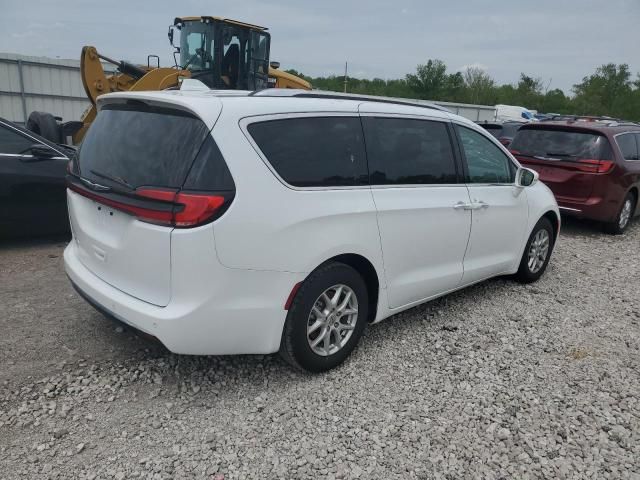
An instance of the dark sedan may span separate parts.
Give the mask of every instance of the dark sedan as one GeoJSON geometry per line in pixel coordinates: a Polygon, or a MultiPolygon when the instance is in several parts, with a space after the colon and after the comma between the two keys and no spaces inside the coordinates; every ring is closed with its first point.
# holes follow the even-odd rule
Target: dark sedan
{"type": "Polygon", "coordinates": [[[74,153],[73,147],[57,145],[9,121],[0,118],[0,239],[18,236],[55,234],[69,232],[69,225],[66,204],[66,191],[65,180],[67,163],[74,153]]]}

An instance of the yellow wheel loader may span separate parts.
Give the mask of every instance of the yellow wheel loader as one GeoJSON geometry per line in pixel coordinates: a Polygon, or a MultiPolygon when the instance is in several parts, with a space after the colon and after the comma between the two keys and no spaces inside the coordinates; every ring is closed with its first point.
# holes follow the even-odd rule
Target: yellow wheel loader
{"type": "MultiPolygon", "coordinates": [[[[67,127],[61,125],[59,137],[49,139],[59,143],[65,142],[61,137],[72,134],[73,144],[79,144],[96,115],[96,98],[108,92],[158,90],[177,88],[182,78],[197,79],[213,89],[258,90],[271,87],[284,88],[311,89],[311,85],[303,79],[280,70],[278,62],[270,62],[270,35],[267,28],[219,17],[202,16],[198,17],[177,17],[169,28],[168,35],[170,43],[175,49],[174,55],[175,67],[160,67],[159,57],[152,55],[148,57],[146,66],[135,65],[128,62],[114,60],[98,52],[95,47],[86,46],[82,49],[80,70],[84,89],[92,105],[84,113],[80,122],[67,122],[67,127]],[[118,71],[109,75],[104,72],[103,61],[115,65],[118,71]],[[152,59],[156,59],[156,66],[151,66],[152,59]],[[179,31],[179,40],[175,34],[179,31]]],[[[32,122],[33,130],[45,130],[38,125],[46,120],[50,121],[54,118],[45,119],[42,112],[34,112],[32,122]]]]}

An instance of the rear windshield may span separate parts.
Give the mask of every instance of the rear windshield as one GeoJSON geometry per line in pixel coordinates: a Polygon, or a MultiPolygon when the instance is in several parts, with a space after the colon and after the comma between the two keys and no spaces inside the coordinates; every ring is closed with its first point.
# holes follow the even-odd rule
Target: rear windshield
{"type": "Polygon", "coordinates": [[[567,160],[578,159],[611,159],[611,154],[609,142],[604,136],[594,133],[552,129],[529,129],[525,128],[518,131],[509,148],[523,155],[529,156],[567,160]]]}
{"type": "Polygon", "coordinates": [[[502,129],[503,129],[501,125],[485,125],[481,124],[482,127],[486,130],[492,135],[497,138],[501,135],[502,129]]]}
{"type": "Polygon", "coordinates": [[[79,152],[79,167],[81,176],[94,182],[110,186],[123,185],[133,188],[148,186],[175,188],[181,187],[190,168],[208,133],[206,125],[196,117],[179,110],[138,105],[107,105],[100,111],[84,139],[79,152]]]}
{"type": "Polygon", "coordinates": [[[522,125],[523,124],[514,123],[516,124],[507,124],[503,125],[503,127],[502,136],[509,137],[514,137],[518,130],[522,125]]]}

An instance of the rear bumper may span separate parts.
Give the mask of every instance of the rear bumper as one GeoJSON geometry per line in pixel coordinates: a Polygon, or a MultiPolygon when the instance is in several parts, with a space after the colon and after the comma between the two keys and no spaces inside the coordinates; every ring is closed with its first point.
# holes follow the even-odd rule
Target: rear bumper
{"type": "Polygon", "coordinates": [[[305,275],[283,272],[272,272],[230,269],[220,266],[213,272],[207,289],[197,285],[193,290],[197,293],[182,297],[178,294],[174,295],[166,307],[158,307],[131,296],[106,283],[91,272],[78,259],[75,242],[73,240],[64,251],[65,271],[74,286],[88,302],[100,311],[158,339],[172,352],[180,354],[209,355],[244,354],[264,354],[278,351],[286,314],[284,304],[292,288],[305,275]],[[198,292],[208,292],[208,295],[197,295],[198,292]]]}
{"type": "Polygon", "coordinates": [[[562,214],[605,222],[613,221],[617,213],[618,207],[617,203],[602,197],[596,196],[592,196],[588,199],[583,201],[578,201],[561,197],[556,197],[559,209],[562,214]]]}

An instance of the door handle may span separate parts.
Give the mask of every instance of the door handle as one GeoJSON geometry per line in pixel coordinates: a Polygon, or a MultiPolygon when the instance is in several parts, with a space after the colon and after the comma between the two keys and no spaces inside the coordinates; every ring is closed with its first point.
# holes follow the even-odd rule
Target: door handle
{"type": "Polygon", "coordinates": [[[476,210],[489,208],[489,204],[483,201],[474,200],[474,201],[470,203],[458,202],[452,207],[457,210],[461,209],[468,210],[476,210]]]}
{"type": "Polygon", "coordinates": [[[465,203],[461,201],[460,201],[453,205],[453,207],[454,209],[459,210],[463,209],[464,210],[469,210],[473,209],[473,205],[469,203],[465,203]]]}

